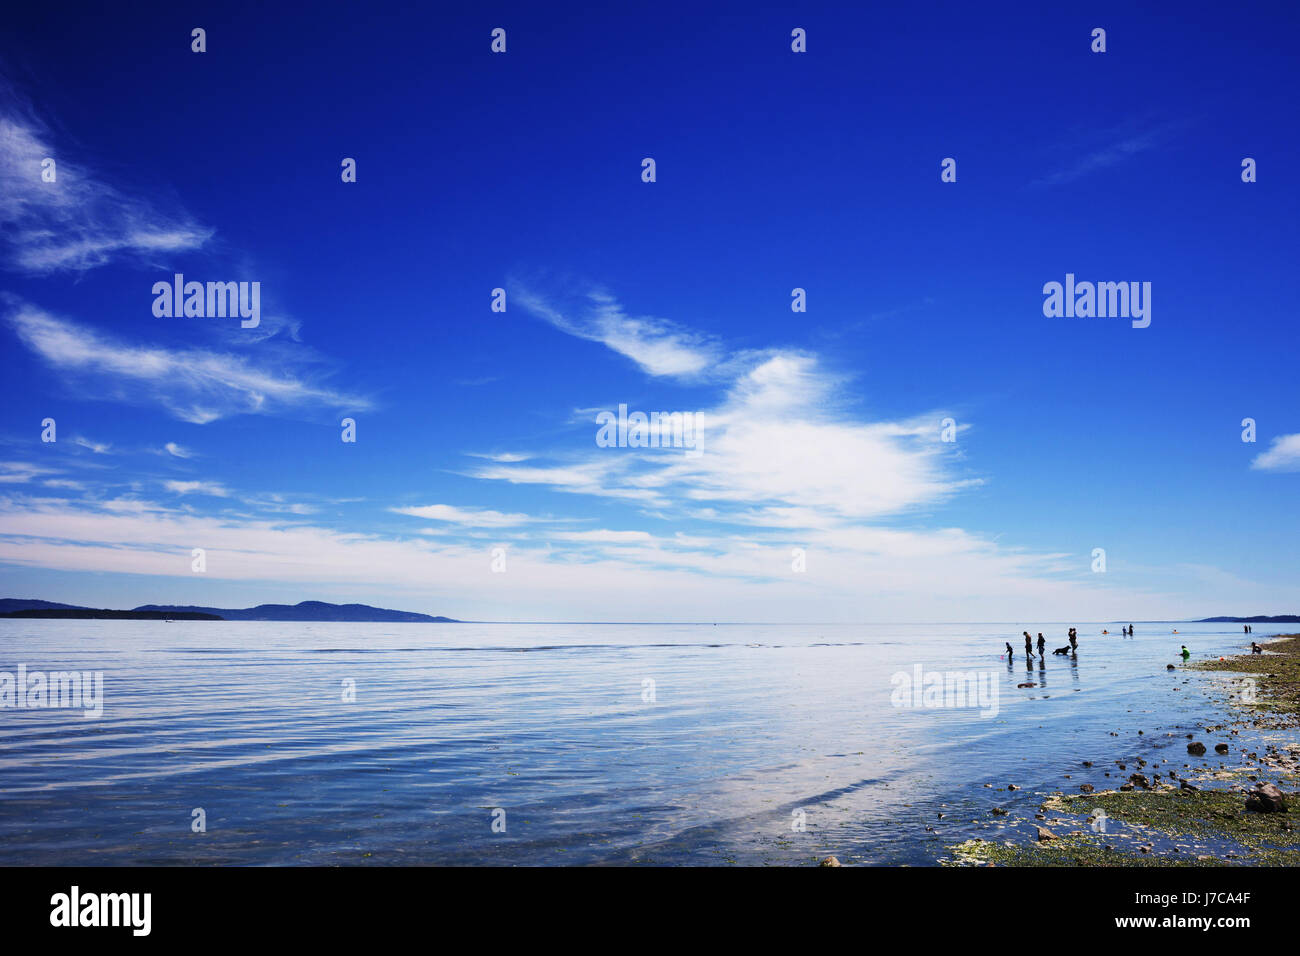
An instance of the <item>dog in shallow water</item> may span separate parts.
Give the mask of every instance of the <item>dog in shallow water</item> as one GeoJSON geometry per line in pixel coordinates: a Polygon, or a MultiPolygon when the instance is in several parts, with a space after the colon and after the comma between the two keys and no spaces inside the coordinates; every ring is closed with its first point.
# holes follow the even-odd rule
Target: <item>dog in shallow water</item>
{"type": "Polygon", "coordinates": [[[1069,655],[1072,649],[1068,646],[1067,646],[1054,650],[1053,655],[1069,655]]]}

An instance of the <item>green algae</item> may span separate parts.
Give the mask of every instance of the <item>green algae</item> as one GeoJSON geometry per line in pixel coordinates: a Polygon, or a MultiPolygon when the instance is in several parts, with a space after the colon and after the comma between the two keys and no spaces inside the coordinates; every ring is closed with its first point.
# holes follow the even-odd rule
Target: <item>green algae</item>
{"type": "MultiPolygon", "coordinates": [[[[1246,812],[1243,788],[1195,790],[1163,786],[1152,790],[1112,791],[1073,795],[1053,794],[1044,799],[1039,820],[1048,823],[1049,840],[1020,839],[997,842],[975,838],[950,847],[944,865],[1047,866],[1201,867],[1233,865],[1262,866],[1300,866],[1300,811],[1293,796],[1289,813],[1246,812]],[[1088,821],[1098,810],[1105,814],[1105,830],[1099,833],[1088,821]]],[[[1252,683],[1233,682],[1231,700],[1254,718],[1248,722],[1255,728],[1293,729],[1300,725],[1300,635],[1286,635],[1264,645],[1268,653],[1197,662],[1188,668],[1249,676],[1252,683]]],[[[1288,793],[1296,794],[1297,775],[1285,771],[1266,774],[1288,793]]],[[[1259,772],[1245,769],[1213,775],[1219,779],[1241,776],[1253,780],[1259,772]]]]}
{"type": "Polygon", "coordinates": [[[1234,694],[1234,699],[1243,706],[1278,718],[1272,725],[1279,728],[1292,728],[1300,725],[1300,635],[1285,635],[1263,644],[1266,653],[1259,655],[1252,654],[1197,662],[1188,669],[1248,675],[1255,685],[1251,695],[1234,694]]]}

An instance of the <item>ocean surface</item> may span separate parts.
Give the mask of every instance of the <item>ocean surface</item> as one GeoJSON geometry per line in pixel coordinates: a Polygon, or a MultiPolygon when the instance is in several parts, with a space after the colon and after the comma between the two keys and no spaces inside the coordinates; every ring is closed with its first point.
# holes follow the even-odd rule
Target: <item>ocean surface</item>
{"type": "MultiPolygon", "coordinates": [[[[847,625],[341,624],[2,620],[0,624],[0,672],[102,671],[102,716],[66,708],[0,708],[0,865],[378,865],[805,864],[832,853],[847,863],[933,865],[949,844],[990,833],[990,807],[1010,799],[995,788],[1018,784],[1022,799],[1091,781],[1100,789],[1120,781],[1101,777],[1107,759],[1184,753],[1182,737],[1215,713],[1199,687],[1213,676],[1167,668],[1185,642],[1196,659],[1238,652],[1249,643],[1238,624],[1138,623],[1134,639],[1118,635],[1120,625],[1081,625],[1077,659],[1050,654],[1066,642],[1067,623],[847,625]],[[924,674],[974,674],[982,698],[913,694],[898,675],[913,679],[924,674]],[[1026,662],[1020,632],[1047,635],[1047,660],[1026,662]]],[[[1256,640],[1296,628],[1258,625],[1256,640]]]]}

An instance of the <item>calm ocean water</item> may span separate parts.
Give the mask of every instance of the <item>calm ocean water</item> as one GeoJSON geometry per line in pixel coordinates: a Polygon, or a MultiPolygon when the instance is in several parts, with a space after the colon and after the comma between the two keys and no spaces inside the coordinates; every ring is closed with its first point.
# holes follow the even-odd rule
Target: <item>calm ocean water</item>
{"type": "MultiPolygon", "coordinates": [[[[500,625],[196,623],[0,620],[0,671],[103,671],[103,715],[93,719],[69,709],[0,709],[0,864],[343,864],[790,864],[834,853],[847,862],[928,865],[951,843],[988,832],[990,804],[1009,799],[982,786],[1016,783],[1031,795],[1092,780],[1079,761],[1154,754],[1214,712],[1196,686],[1210,677],[1166,670],[1185,642],[1197,658],[1238,651],[1245,643],[1240,625],[1138,624],[1136,638],[1099,635],[1103,625],[1081,625],[1078,660],[1050,656],[1050,649],[1065,644],[1066,624],[947,625],[500,625]],[[982,716],[980,707],[893,707],[893,674],[913,674],[978,671],[997,688],[997,715],[982,716]],[[1049,657],[1028,667],[1016,636],[1025,629],[1048,636],[1049,657]],[[1012,663],[1001,659],[1004,640],[1018,648],[1012,663]],[[207,832],[191,829],[201,807],[207,832]]],[[[1287,630],[1259,626],[1256,640],[1287,630]]]]}

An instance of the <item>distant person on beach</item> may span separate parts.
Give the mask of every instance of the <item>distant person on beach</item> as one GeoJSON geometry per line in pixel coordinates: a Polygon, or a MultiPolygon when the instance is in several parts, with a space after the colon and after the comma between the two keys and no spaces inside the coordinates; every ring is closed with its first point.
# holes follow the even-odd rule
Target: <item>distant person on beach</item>
{"type": "Polygon", "coordinates": [[[1033,657],[1032,646],[1032,639],[1027,631],[1023,632],[1025,643],[1025,649],[1027,656],[1031,658],[1033,657]]]}
{"type": "Polygon", "coordinates": [[[1045,639],[1042,633],[1039,631],[1037,639],[1037,647],[1040,657],[1044,656],[1044,651],[1046,643],[1045,639]]]}
{"type": "Polygon", "coordinates": [[[1009,642],[1005,643],[1007,657],[1010,661],[1013,657],[1013,649],[1009,642]]]}
{"type": "Polygon", "coordinates": [[[1181,657],[1186,660],[1190,657],[1190,653],[1184,644],[1181,648],[1181,657]]]}
{"type": "Polygon", "coordinates": [[[1077,649],[1077,633],[1075,628],[1070,628],[1069,641],[1072,651],[1077,649]]]}

